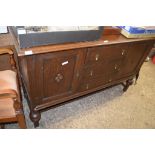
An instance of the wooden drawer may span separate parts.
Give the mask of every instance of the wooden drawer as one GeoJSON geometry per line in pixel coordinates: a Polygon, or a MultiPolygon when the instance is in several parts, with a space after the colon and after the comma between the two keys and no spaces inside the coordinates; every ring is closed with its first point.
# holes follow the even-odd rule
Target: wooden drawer
{"type": "Polygon", "coordinates": [[[83,76],[81,80],[81,84],[79,86],[79,90],[82,91],[83,91],[95,88],[103,85],[107,83],[113,82],[115,80],[119,80],[117,79],[121,78],[122,71],[121,66],[120,66],[116,64],[112,64],[111,66],[107,66],[111,69],[105,70],[105,68],[100,68],[103,66],[97,66],[85,68],[84,71],[85,74],[83,76]]]}
{"type": "Polygon", "coordinates": [[[83,69],[83,73],[82,74],[83,80],[90,80],[96,78],[100,76],[104,76],[104,75],[106,72],[106,63],[102,64],[98,64],[89,66],[85,66],[83,69]]]}
{"type": "Polygon", "coordinates": [[[125,57],[124,59],[120,58],[112,58],[108,60],[107,61],[107,65],[106,66],[107,70],[105,71],[109,72],[113,72],[121,70],[121,68],[122,68],[125,61],[125,57]]]}
{"type": "Polygon", "coordinates": [[[112,63],[114,62],[110,63],[107,65],[102,65],[98,64],[100,65],[96,65],[85,67],[84,66],[82,77],[83,75],[83,79],[85,79],[90,80],[98,77],[103,76],[108,73],[113,73],[121,71],[122,66],[122,62],[120,62],[112,63]],[[107,69],[108,67],[108,71],[107,69]]]}
{"type": "MultiPolygon", "coordinates": [[[[121,78],[122,73],[124,64],[126,59],[127,52],[127,45],[122,46],[125,47],[126,47],[126,49],[123,54],[119,51],[121,51],[119,47],[118,46],[112,46],[112,50],[115,47],[116,47],[115,53],[113,57],[113,53],[110,53],[111,51],[110,47],[108,47],[109,51],[108,55],[105,55],[104,60],[99,60],[96,62],[92,59],[95,52],[88,55],[92,55],[90,57],[87,55],[88,56],[86,62],[89,62],[87,63],[86,63],[83,69],[82,76],[81,80],[80,89],[83,90],[91,89],[97,87],[106,83],[112,82],[114,80],[121,78]]],[[[103,58],[103,53],[101,51],[101,55],[103,58]]],[[[124,47],[123,49],[125,49],[124,47]]]]}
{"type": "MultiPolygon", "coordinates": [[[[126,59],[127,51],[127,47],[123,54],[121,52],[120,48],[116,46],[113,46],[112,45],[112,49],[115,47],[116,47],[115,53],[113,57],[113,53],[110,53],[111,51],[110,47],[108,47],[109,52],[107,56],[106,54],[103,61],[103,59],[101,59],[97,61],[93,61],[93,57],[95,52],[88,55],[92,55],[90,57],[87,55],[88,56],[86,59],[86,63],[83,69],[81,81],[80,86],[80,91],[84,91],[98,87],[111,82],[120,78],[121,78],[122,72],[123,67],[126,59]]],[[[101,58],[103,58],[104,52],[102,53],[101,51],[101,58]]],[[[125,46],[126,48],[126,45],[125,46]]]]}
{"type": "Polygon", "coordinates": [[[114,58],[122,58],[126,56],[127,55],[128,45],[129,44],[119,44],[119,45],[103,46],[98,47],[88,48],[88,50],[85,62],[86,65],[96,64],[99,63],[103,63],[108,59],[113,57],[114,58]]]}
{"type": "Polygon", "coordinates": [[[87,79],[83,80],[83,81],[79,86],[79,91],[86,91],[91,89],[96,88],[105,84],[108,83],[108,79],[107,81],[108,76],[105,74],[104,76],[96,78],[92,80],[85,80],[87,79]]]}

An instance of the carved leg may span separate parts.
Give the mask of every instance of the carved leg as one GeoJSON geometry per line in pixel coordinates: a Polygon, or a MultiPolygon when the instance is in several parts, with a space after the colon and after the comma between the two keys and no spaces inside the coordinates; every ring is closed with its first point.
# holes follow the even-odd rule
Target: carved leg
{"type": "Polygon", "coordinates": [[[39,111],[35,111],[33,109],[30,113],[30,117],[31,121],[35,124],[34,125],[35,128],[39,126],[39,120],[41,119],[41,115],[39,111]]]}
{"type": "Polygon", "coordinates": [[[128,90],[129,86],[133,84],[133,79],[130,79],[125,82],[127,83],[122,85],[124,86],[123,91],[126,92],[128,90]]]}

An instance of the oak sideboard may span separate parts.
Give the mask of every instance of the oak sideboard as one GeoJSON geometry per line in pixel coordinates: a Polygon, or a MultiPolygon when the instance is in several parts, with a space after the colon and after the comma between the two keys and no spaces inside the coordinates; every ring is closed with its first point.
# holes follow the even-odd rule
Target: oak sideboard
{"type": "Polygon", "coordinates": [[[17,51],[19,63],[19,68],[24,89],[25,95],[28,99],[30,110],[30,117],[33,122],[35,127],[39,125],[39,121],[41,118],[41,114],[42,110],[48,109],[54,106],[65,102],[78,97],[103,89],[113,85],[119,84],[123,84],[123,91],[126,91],[131,84],[133,83],[133,79],[138,79],[140,69],[142,65],[150,51],[153,46],[155,39],[151,38],[137,39],[128,39],[120,34],[103,34],[101,38],[97,41],[83,42],[54,45],[40,46],[31,48],[23,49],[18,49],[17,51]]]}

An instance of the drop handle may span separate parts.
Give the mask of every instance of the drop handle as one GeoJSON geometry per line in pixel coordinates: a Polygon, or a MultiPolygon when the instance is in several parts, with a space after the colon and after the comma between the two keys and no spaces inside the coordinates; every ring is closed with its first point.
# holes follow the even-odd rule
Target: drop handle
{"type": "Polygon", "coordinates": [[[118,71],[120,71],[120,69],[116,64],[114,68],[114,69],[118,71]]]}
{"type": "Polygon", "coordinates": [[[99,54],[96,54],[95,59],[97,62],[99,59],[99,54]]]}
{"type": "Polygon", "coordinates": [[[116,64],[114,68],[116,71],[118,68],[118,66],[116,64]]]}
{"type": "Polygon", "coordinates": [[[90,76],[93,76],[93,71],[91,71],[90,74],[90,76]]]}
{"type": "Polygon", "coordinates": [[[126,50],[124,49],[122,49],[122,54],[121,52],[122,56],[125,55],[126,50]]]}

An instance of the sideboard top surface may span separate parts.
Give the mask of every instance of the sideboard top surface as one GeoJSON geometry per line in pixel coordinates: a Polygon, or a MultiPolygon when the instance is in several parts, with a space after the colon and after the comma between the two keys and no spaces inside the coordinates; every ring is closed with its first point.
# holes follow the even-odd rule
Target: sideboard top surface
{"type": "MultiPolygon", "coordinates": [[[[154,40],[155,42],[155,38],[144,38],[132,39],[128,39],[119,33],[114,34],[112,33],[105,33],[106,29],[106,27],[100,39],[96,41],[81,42],[73,43],[60,44],[54,45],[50,45],[40,46],[29,48],[22,49],[18,50],[18,56],[22,56],[34,54],[40,54],[44,53],[60,51],[65,50],[76,49],[81,48],[92,47],[96,46],[109,45],[123,43],[137,42],[141,41],[154,40]],[[24,51],[29,51],[28,54],[24,51]]],[[[5,48],[12,48],[14,44],[14,39],[11,37],[14,36],[10,33],[8,34],[1,34],[0,37],[0,47],[5,48]]]]}
{"type": "Polygon", "coordinates": [[[31,48],[21,49],[19,53],[18,52],[18,56],[22,56],[26,55],[25,52],[26,51],[32,51],[31,55],[32,54],[38,54],[52,52],[60,51],[65,50],[81,48],[90,47],[105,45],[107,45],[123,43],[135,42],[151,40],[155,40],[155,38],[146,38],[132,39],[128,39],[123,36],[124,35],[118,34],[105,34],[107,35],[102,35],[102,36],[99,40],[95,41],[83,42],[73,43],[69,43],[56,45],[52,45],[40,46],[31,48]]]}

